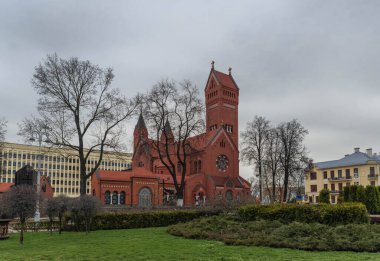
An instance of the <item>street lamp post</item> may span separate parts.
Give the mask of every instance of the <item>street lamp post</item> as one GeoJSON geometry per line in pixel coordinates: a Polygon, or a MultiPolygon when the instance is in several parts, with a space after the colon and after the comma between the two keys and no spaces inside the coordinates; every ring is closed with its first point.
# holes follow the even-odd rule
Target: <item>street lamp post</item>
{"type": "Polygon", "coordinates": [[[41,155],[42,157],[41,152],[42,142],[48,143],[51,141],[49,141],[44,133],[39,132],[35,134],[36,138],[34,137],[32,137],[28,140],[35,143],[36,139],[37,138],[39,149],[38,148],[37,175],[37,195],[36,210],[34,219],[36,223],[40,221],[40,198],[41,190],[40,186],[41,170],[41,161],[42,163],[41,155]],[[46,139],[43,141],[44,136],[46,139]]]}

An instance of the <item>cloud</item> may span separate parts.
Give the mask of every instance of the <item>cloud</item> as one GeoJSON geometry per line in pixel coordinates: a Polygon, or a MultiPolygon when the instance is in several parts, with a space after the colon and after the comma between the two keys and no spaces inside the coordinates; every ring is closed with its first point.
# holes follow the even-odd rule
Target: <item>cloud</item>
{"type": "MultiPolygon", "coordinates": [[[[105,67],[113,67],[116,75],[114,86],[120,88],[128,95],[144,92],[160,79],[168,77],[179,81],[185,78],[192,80],[202,91],[210,68],[210,60],[216,60],[216,69],[227,72],[229,65],[240,88],[240,131],[255,114],[266,116],[274,125],[297,117],[309,131],[306,143],[311,155],[316,161],[334,159],[352,151],[355,146],[368,147],[373,146],[376,152],[380,125],[378,118],[380,90],[379,65],[380,26],[378,16],[380,5],[377,1],[298,1],[292,0],[278,1],[177,1],[1,1],[0,20],[0,72],[0,110],[9,122],[8,141],[21,141],[17,136],[17,123],[30,114],[35,108],[37,97],[30,83],[34,68],[47,54],[56,52],[63,57],[77,56],[105,67]]],[[[250,168],[242,167],[244,177],[252,175],[250,168]]]]}

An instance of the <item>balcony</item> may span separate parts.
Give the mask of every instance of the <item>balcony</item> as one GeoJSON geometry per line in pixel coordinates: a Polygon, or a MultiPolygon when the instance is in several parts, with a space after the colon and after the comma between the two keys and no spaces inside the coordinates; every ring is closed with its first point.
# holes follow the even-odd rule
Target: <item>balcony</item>
{"type": "Polygon", "coordinates": [[[335,194],[333,195],[337,194],[340,194],[340,191],[336,190],[332,190],[331,189],[330,194],[335,194]]]}
{"type": "Polygon", "coordinates": [[[341,181],[348,181],[352,180],[352,176],[347,176],[345,177],[337,177],[329,178],[327,179],[332,182],[336,181],[334,182],[341,181]]]}
{"type": "Polygon", "coordinates": [[[369,174],[368,177],[368,179],[377,179],[379,175],[377,174],[369,174]]]}

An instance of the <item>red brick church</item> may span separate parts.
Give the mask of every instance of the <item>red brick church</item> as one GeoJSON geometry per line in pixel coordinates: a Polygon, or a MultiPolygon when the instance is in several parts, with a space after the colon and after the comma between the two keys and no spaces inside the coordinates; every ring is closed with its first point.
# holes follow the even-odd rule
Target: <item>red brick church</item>
{"type": "MultiPolygon", "coordinates": [[[[239,175],[238,124],[238,117],[239,89],[229,69],[229,74],[222,73],[214,69],[214,62],[212,66],[204,91],[206,104],[206,132],[190,138],[189,142],[196,151],[189,156],[185,180],[184,201],[184,206],[211,204],[217,200],[232,201],[241,201],[250,196],[250,184],[239,175]]],[[[133,207],[149,207],[173,204],[173,198],[175,198],[175,191],[173,181],[167,169],[161,162],[155,150],[151,144],[147,129],[142,115],[140,115],[134,131],[134,152],[132,160],[132,169],[124,171],[112,171],[98,170],[92,177],[92,193],[107,205],[125,205],[133,207]]],[[[178,176],[177,180],[181,180],[178,176]]]]}

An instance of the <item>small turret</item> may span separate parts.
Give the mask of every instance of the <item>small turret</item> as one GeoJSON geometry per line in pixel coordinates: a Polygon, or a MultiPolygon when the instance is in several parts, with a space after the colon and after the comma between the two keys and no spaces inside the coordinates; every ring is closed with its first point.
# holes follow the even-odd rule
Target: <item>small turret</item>
{"type": "Polygon", "coordinates": [[[137,123],[134,130],[134,147],[135,149],[137,145],[141,138],[142,139],[146,139],[148,138],[148,134],[144,119],[142,114],[141,112],[137,123]]]}
{"type": "Polygon", "coordinates": [[[164,126],[164,128],[161,135],[161,139],[160,140],[165,143],[167,138],[168,141],[174,140],[174,136],[170,125],[169,121],[167,120],[164,126]]]}

